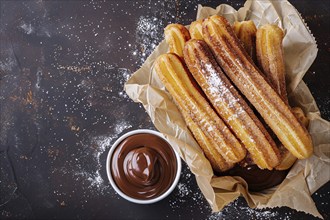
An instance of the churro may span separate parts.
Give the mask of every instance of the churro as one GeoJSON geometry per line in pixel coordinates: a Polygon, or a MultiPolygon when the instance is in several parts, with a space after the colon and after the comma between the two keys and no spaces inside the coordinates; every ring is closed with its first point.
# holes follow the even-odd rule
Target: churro
{"type": "Polygon", "coordinates": [[[224,74],[214,58],[209,48],[205,42],[201,40],[191,40],[186,43],[184,50],[184,59],[190,71],[202,89],[217,112],[224,121],[231,129],[236,136],[243,144],[250,154],[254,162],[262,169],[272,169],[280,163],[280,153],[270,136],[262,124],[228,79],[224,74]]]}
{"type": "Polygon", "coordinates": [[[168,24],[164,30],[165,39],[166,41],[169,46],[169,52],[178,55],[179,57],[183,57],[183,50],[185,42],[189,40],[190,39],[190,35],[188,30],[187,29],[187,28],[180,24],[168,24]]]}
{"type": "Polygon", "coordinates": [[[256,109],[276,135],[284,146],[295,156],[300,159],[308,158],[313,152],[313,147],[311,138],[306,129],[298,121],[291,111],[289,107],[263,77],[260,71],[248,56],[235,34],[229,22],[222,16],[215,15],[208,18],[203,21],[203,37],[210,47],[217,61],[227,75],[235,85],[256,109]]]}
{"type": "Polygon", "coordinates": [[[251,20],[247,20],[249,21],[240,21],[242,22],[235,21],[233,27],[234,31],[236,35],[243,45],[244,48],[249,55],[255,63],[257,61],[256,54],[256,37],[257,29],[253,21],[251,20]]]}
{"type": "Polygon", "coordinates": [[[174,100],[185,120],[187,125],[191,131],[215,170],[218,171],[224,171],[230,169],[236,163],[242,160],[246,154],[246,150],[232,133],[222,120],[216,113],[192,82],[188,71],[183,64],[178,56],[171,54],[163,54],[157,58],[154,66],[155,70],[174,100]]]}
{"type": "Polygon", "coordinates": [[[198,21],[195,21],[190,24],[189,31],[191,38],[192,39],[196,39],[201,40],[203,39],[202,30],[202,22],[204,21],[200,20],[196,20],[198,21]]]}
{"type": "Polygon", "coordinates": [[[284,36],[284,31],[276,25],[265,24],[257,30],[256,37],[256,51],[258,63],[262,71],[270,81],[275,91],[277,91],[282,99],[288,104],[286,87],[285,76],[285,67],[283,55],[283,50],[282,43],[284,36]]]}

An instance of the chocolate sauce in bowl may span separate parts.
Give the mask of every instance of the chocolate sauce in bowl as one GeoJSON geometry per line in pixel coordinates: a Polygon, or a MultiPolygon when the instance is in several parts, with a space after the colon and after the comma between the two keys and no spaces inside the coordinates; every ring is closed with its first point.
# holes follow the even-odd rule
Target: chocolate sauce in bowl
{"type": "Polygon", "coordinates": [[[166,192],[172,184],[175,178],[177,170],[177,163],[175,153],[169,144],[159,136],[147,133],[142,133],[130,136],[123,140],[115,149],[110,164],[111,172],[115,183],[120,190],[125,194],[133,198],[138,199],[147,200],[155,198],[166,192]]]}

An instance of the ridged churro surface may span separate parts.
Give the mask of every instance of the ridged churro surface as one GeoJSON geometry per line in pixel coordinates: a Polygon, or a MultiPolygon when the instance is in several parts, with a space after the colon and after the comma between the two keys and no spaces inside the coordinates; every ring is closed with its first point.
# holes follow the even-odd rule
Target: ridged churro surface
{"type": "MultiPolygon", "coordinates": [[[[286,170],[290,168],[295,162],[297,159],[292,153],[282,146],[280,146],[280,150],[282,158],[281,163],[277,166],[274,168],[277,170],[286,170]]],[[[303,126],[307,128],[309,123],[309,121],[307,117],[305,115],[301,108],[297,107],[295,107],[291,109],[291,110],[297,119],[301,122],[303,126]]]]}
{"type": "Polygon", "coordinates": [[[235,34],[230,24],[224,17],[215,15],[204,20],[203,25],[203,37],[210,47],[217,61],[234,84],[244,95],[260,114],[282,143],[293,155],[300,159],[308,158],[313,153],[313,147],[311,138],[306,129],[300,124],[291,111],[289,107],[263,77],[260,71],[247,56],[248,56],[235,34]]]}
{"type": "Polygon", "coordinates": [[[249,21],[240,21],[242,22],[235,21],[233,27],[234,31],[236,35],[243,45],[244,48],[248,54],[252,59],[255,63],[257,61],[256,54],[256,37],[257,29],[253,21],[251,20],[247,20],[249,21]]]}
{"type": "Polygon", "coordinates": [[[169,46],[169,52],[178,55],[179,57],[183,57],[183,50],[185,42],[189,40],[190,39],[190,35],[188,30],[187,29],[187,28],[180,24],[168,24],[164,30],[165,39],[166,41],[169,46]]]}
{"type": "Polygon", "coordinates": [[[250,153],[253,160],[261,169],[271,169],[279,164],[280,160],[280,154],[274,142],[264,127],[228,79],[224,74],[214,58],[209,48],[205,42],[201,40],[191,40],[186,43],[184,50],[184,59],[190,71],[206,95],[217,112],[224,121],[231,129],[236,136],[250,153]]]}
{"type": "Polygon", "coordinates": [[[163,54],[156,59],[154,67],[157,73],[174,100],[182,114],[189,128],[192,132],[195,138],[203,150],[206,156],[210,161],[213,167],[217,171],[224,171],[230,169],[236,163],[240,161],[245,157],[246,153],[245,149],[220,118],[206,100],[195,87],[191,81],[188,70],[184,66],[179,57],[173,54],[163,54]]]}
{"type": "Polygon", "coordinates": [[[272,86],[278,93],[283,100],[288,104],[287,95],[285,77],[285,67],[283,55],[283,51],[282,42],[284,37],[284,33],[282,29],[275,25],[266,24],[258,29],[256,35],[256,51],[258,63],[262,71],[270,81],[272,86]]]}
{"type": "Polygon", "coordinates": [[[198,21],[195,21],[190,24],[189,31],[191,38],[192,39],[194,39],[203,40],[202,29],[202,22],[204,21],[200,20],[196,20],[198,21]]]}

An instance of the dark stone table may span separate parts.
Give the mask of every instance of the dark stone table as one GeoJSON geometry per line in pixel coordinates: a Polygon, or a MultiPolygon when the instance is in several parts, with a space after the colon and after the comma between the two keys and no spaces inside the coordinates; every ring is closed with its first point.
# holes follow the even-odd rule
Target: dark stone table
{"type": "MultiPolygon", "coordinates": [[[[234,0],[213,1],[203,0],[184,1],[178,0],[156,1],[139,1],[117,0],[110,1],[48,0],[25,1],[21,0],[1,1],[0,3],[0,104],[1,108],[0,139],[0,219],[11,219],[33,218],[42,219],[205,219],[312,219],[309,215],[286,208],[267,209],[260,211],[248,208],[244,199],[240,198],[228,206],[221,212],[212,214],[208,204],[199,190],[193,176],[185,165],[180,181],[173,193],[161,202],[151,205],[136,205],[121,199],[110,186],[105,171],[105,160],[110,146],[120,135],[130,130],[141,128],[154,128],[142,106],[131,101],[123,91],[124,82],[143,62],[163,37],[163,28],[169,23],[177,22],[188,25],[195,17],[198,3],[214,7],[222,3],[228,3],[238,9],[245,2],[234,0]]],[[[330,76],[330,33],[330,6],[328,1],[293,0],[292,4],[297,7],[316,38],[319,48],[318,57],[304,78],[314,96],[324,118],[330,120],[329,80],[330,76]]],[[[329,204],[330,184],[328,183],[314,194],[313,198],[320,212],[325,219],[329,219],[329,204]]]]}

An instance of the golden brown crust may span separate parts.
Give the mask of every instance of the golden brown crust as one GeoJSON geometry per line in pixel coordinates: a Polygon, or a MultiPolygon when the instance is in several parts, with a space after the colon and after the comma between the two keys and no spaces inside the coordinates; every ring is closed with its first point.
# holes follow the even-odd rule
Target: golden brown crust
{"type": "MultiPolygon", "coordinates": [[[[283,54],[283,48],[282,43],[284,35],[283,31],[275,25],[265,25],[257,30],[256,39],[257,58],[259,66],[265,75],[266,78],[270,84],[280,96],[286,104],[288,104],[288,100],[287,96],[285,78],[285,70],[283,54]]],[[[295,162],[298,159],[280,143],[278,145],[281,153],[282,159],[279,165],[274,168],[277,170],[285,170],[290,168],[295,162]]]]}
{"type": "MultiPolygon", "coordinates": [[[[280,149],[282,157],[282,160],[280,164],[276,167],[274,168],[277,170],[284,170],[288,169],[294,164],[297,159],[295,156],[286,149],[284,147],[280,148],[280,149]]],[[[297,107],[293,107],[291,110],[295,116],[302,124],[304,126],[307,128],[309,124],[309,120],[305,115],[301,108],[297,107]]]]}
{"type": "Polygon", "coordinates": [[[241,161],[245,156],[245,149],[231,132],[221,119],[200,93],[194,86],[189,77],[189,74],[181,61],[175,54],[163,54],[156,59],[154,67],[157,73],[174,100],[182,114],[188,126],[207,157],[216,171],[224,171],[230,169],[237,162],[241,161]]]}
{"type": "Polygon", "coordinates": [[[304,126],[307,128],[308,128],[309,124],[309,120],[305,115],[303,111],[300,107],[294,107],[292,108],[291,109],[291,110],[295,116],[302,124],[304,126]]]}
{"type": "Polygon", "coordinates": [[[179,24],[169,24],[164,30],[165,39],[167,43],[169,46],[169,52],[178,55],[179,57],[183,57],[183,50],[185,42],[189,40],[190,39],[190,35],[188,30],[183,25],[179,24]]]}
{"type": "Polygon", "coordinates": [[[265,80],[258,69],[249,58],[247,54],[237,38],[232,28],[226,19],[223,17],[215,15],[204,20],[203,25],[203,37],[210,47],[218,62],[228,76],[236,86],[252,104],[260,114],[282,143],[292,154],[300,159],[308,158],[313,153],[313,147],[311,138],[307,131],[298,121],[290,110],[289,106],[287,106],[277,93],[265,80]]]}
{"type": "Polygon", "coordinates": [[[256,48],[258,64],[262,71],[269,80],[275,91],[277,91],[281,98],[288,104],[285,77],[285,67],[283,55],[283,51],[282,42],[284,37],[284,33],[282,29],[275,25],[266,24],[257,30],[256,39],[256,48]]]}
{"type": "Polygon", "coordinates": [[[196,21],[195,21],[190,24],[189,31],[191,38],[192,39],[194,39],[203,40],[202,29],[202,24],[203,20],[198,20],[196,21]]]}
{"type": "Polygon", "coordinates": [[[297,157],[296,157],[281,144],[279,146],[278,144],[281,153],[281,157],[282,157],[281,161],[279,165],[274,168],[277,170],[286,170],[292,167],[292,166],[295,162],[297,159],[297,157]]]}
{"type": "Polygon", "coordinates": [[[218,65],[206,43],[201,40],[194,40],[194,39],[187,42],[184,49],[184,59],[190,71],[200,86],[219,115],[242,143],[249,152],[254,162],[262,169],[271,169],[279,164],[280,160],[280,154],[274,142],[264,127],[228,79],[224,74],[218,65]]]}
{"type": "MultiPolygon", "coordinates": [[[[285,78],[285,67],[283,53],[283,47],[282,42],[284,37],[284,33],[282,29],[275,25],[271,25],[267,24],[258,29],[256,38],[257,52],[258,63],[260,67],[263,71],[271,84],[284,101],[288,104],[288,100],[287,96],[285,78]]],[[[282,158],[281,163],[274,169],[281,170],[285,170],[290,168],[294,164],[297,159],[291,152],[286,149],[283,145],[279,144],[279,148],[281,152],[282,158]]],[[[297,119],[307,128],[308,124],[308,120],[305,116],[303,112],[299,107],[296,107],[291,109],[292,112],[297,119]]]]}
{"type": "Polygon", "coordinates": [[[238,38],[241,42],[244,48],[248,54],[252,59],[255,63],[257,61],[256,54],[256,37],[257,29],[253,21],[251,20],[247,21],[240,21],[242,22],[235,21],[233,27],[235,33],[238,38]]]}

